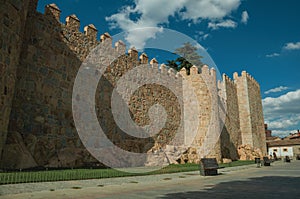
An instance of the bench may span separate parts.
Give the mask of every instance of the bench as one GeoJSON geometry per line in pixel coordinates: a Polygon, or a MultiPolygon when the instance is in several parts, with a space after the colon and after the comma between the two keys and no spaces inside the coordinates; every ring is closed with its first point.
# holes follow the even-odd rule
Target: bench
{"type": "Polygon", "coordinates": [[[261,159],[259,157],[255,157],[255,163],[256,163],[258,168],[261,167],[261,159]]]}
{"type": "Polygon", "coordinates": [[[219,167],[218,163],[217,162],[216,158],[202,158],[200,161],[200,175],[205,176],[209,176],[218,175],[218,169],[223,168],[225,167],[219,167]]]}
{"type": "Polygon", "coordinates": [[[290,156],[285,156],[285,157],[284,161],[287,162],[289,162],[290,164],[291,160],[289,157],[290,156]]]}
{"type": "Polygon", "coordinates": [[[263,165],[266,166],[271,166],[271,162],[273,162],[267,157],[263,157],[263,165]]]}

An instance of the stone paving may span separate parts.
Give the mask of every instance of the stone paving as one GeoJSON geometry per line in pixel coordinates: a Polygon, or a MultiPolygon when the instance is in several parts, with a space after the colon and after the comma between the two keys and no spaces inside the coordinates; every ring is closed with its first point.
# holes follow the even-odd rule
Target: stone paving
{"type": "Polygon", "coordinates": [[[199,172],[192,172],[147,176],[119,178],[93,180],[47,183],[26,184],[4,185],[0,186],[0,199],[41,199],[54,198],[63,199],[67,198],[72,199],[80,198],[81,199],[87,199],[110,198],[115,199],[122,198],[157,198],[161,199],[176,198],[213,198],[217,199],[222,198],[280,198],[299,198],[300,194],[299,184],[300,182],[300,161],[293,161],[290,163],[276,162],[270,167],[266,167],[256,168],[256,165],[252,165],[237,167],[220,169],[218,176],[210,176],[204,177],[199,175],[199,172]]]}

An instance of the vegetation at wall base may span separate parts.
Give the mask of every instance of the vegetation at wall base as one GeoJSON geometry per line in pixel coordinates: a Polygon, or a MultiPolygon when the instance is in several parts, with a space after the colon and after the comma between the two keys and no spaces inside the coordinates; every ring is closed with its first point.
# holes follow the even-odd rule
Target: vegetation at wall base
{"type": "MultiPolygon", "coordinates": [[[[200,166],[197,164],[188,163],[186,164],[172,164],[159,170],[151,172],[145,173],[128,173],[124,172],[114,169],[109,168],[103,169],[76,169],[56,170],[34,171],[5,172],[0,172],[0,185],[7,184],[30,183],[47,182],[58,181],[81,180],[93,179],[110,178],[119,177],[134,176],[153,175],[162,174],[183,172],[198,171],[200,166]]],[[[246,165],[250,164],[254,164],[254,161],[233,161],[235,162],[224,164],[219,164],[220,167],[230,167],[246,165]]]]}

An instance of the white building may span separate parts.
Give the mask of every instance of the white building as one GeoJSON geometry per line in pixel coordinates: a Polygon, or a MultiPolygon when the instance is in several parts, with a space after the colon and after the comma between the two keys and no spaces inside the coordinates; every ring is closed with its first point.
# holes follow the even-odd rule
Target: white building
{"type": "Polygon", "coordinates": [[[297,155],[300,155],[300,139],[292,139],[290,140],[286,140],[272,141],[267,143],[268,149],[268,154],[273,156],[274,151],[275,152],[277,157],[280,158],[285,158],[283,157],[288,156],[291,158],[296,158],[297,155]]]}

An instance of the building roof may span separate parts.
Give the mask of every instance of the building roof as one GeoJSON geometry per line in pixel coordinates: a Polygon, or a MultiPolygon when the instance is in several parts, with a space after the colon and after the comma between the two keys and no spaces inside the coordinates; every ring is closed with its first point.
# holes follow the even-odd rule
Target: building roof
{"type": "Polygon", "coordinates": [[[279,137],[272,136],[270,137],[266,137],[267,142],[278,141],[279,140],[283,140],[279,137]]]}
{"type": "Polygon", "coordinates": [[[293,139],[291,140],[284,140],[272,141],[267,143],[268,147],[279,146],[287,146],[300,145],[300,139],[293,139]]]}
{"type": "Polygon", "coordinates": [[[300,132],[295,133],[291,134],[284,138],[285,139],[299,139],[300,137],[300,132]]]}

